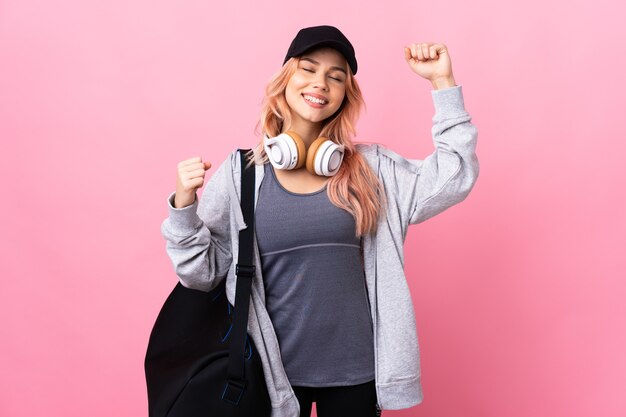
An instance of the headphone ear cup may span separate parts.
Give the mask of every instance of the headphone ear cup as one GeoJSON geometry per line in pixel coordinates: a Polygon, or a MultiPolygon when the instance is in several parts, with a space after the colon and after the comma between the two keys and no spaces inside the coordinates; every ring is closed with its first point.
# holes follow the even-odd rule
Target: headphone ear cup
{"type": "Polygon", "coordinates": [[[311,173],[320,176],[334,176],[338,171],[343,160],[344,150],[344,145],[338,145],[326,137],[319,137],[312,143],[307,152],[307,170],[311,173]]]}
{"type": "Polygon", "coordinates": [[[323,142],[328,139],[324,137],[320,137],[313,141],[309,147],[307,151],[306,162],[306,168],[309,173],[316,175],[321,175],[316,172],[315,168],[316,162],[316,157],[320,158],[317,152],[323,142]]]}
{"type": "Polygon", "coordinates": [[[292,131],[288,131],[271,138],[266,134],[265,137],[264,149],[271,163],[276,169],[287,170],[295,169],[304,165],[306,148],[304,143],[298,134],[292,131]]]}
{"type": "Polygon", "coordinates": [[[288,131],[284,133],[286,133],[293,141],[297,150],[297,160],[296,164],[293,169],[299,169],[305,164],[306,160],[305,156],[307,153],[306,147],[303,140],[301,138],[296,132],[292,131],[288,131]]]}

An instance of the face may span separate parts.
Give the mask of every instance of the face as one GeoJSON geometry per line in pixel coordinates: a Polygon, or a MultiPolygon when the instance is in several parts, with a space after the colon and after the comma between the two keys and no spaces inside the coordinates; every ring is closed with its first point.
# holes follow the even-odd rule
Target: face
{"type": "Polygon", "coordinates": [[[318,123],[333,115],[339,109],[345,96],[345,87],[347,75],[349,68],[346,60],[342,54],[333,48],[320,48],[306,53],[301,56],[297,69],[290,79],[286,88],[285,95],[288,104],[292,112],[293,125],[299,125],[309,123],[318,123]],[[318,100],[311,103],[309,95],[322,99],[323,103],[318,100]]]}

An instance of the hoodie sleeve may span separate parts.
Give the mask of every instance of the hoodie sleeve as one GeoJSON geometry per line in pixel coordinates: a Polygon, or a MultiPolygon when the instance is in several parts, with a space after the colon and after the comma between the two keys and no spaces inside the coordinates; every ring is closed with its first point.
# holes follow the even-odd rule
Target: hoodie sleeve
{"type": "Polygon", "coordinates": [[[171,193],[167,199],[169,215],[161,224],[161,233],[166,241],[166,250],[181,284],[186,287],[208,292],[217,286],[227,274],[232,260],[230,245],[230,221],[229,198],[226,186],[226,177],[229,173],[230,158],[227,158],[215,171],[206,184],[199,202],[197,196],[191,205],[181,208],[174,208],[175,192],[171,193]]]}
{"type": "Polygon", "coordinates": [[[471,117],[465,110],[461,84],[452,87],[431,91],[435,112],[432,119],[433,125],[431,130],[435,151],[424,159],[407,159],[390,150],[379,145],[379,151],[383,156],[381,162],[386,170],[392,173],[395,180],[396,194],[403,224],[415,224],[420,223],[442,212],[446,209],[462,201],[466,198],[476,182],[479,172],[479,163],[475,152],[477,139],[477,129],[471,122],[471,117]]]}

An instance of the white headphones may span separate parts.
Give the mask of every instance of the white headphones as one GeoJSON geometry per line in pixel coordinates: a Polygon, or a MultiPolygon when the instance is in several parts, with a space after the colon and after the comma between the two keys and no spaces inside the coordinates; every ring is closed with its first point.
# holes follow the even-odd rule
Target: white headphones
{"type": "Polygon", "coordinates": [[[264,134],[264,148],[273,166],[278,169],[290,170],[299,168],[306,164],[306,168],[310,173],[321,176],[332,176],[337,173],[343,160],[344,152],[344,145],[339,145],[324,137],[320,137],[313,141],[307,150],[303,141],[298,134],[293,131],[288,131],[271,138],[266,134],[264,134]]]}

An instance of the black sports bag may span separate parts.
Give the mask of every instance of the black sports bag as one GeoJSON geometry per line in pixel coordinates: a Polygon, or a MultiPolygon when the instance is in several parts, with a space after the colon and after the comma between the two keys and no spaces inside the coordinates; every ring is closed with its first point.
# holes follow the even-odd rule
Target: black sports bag
{"type": "Polygon", "coordinates": [[[235,301],[236,309],[228,302],[225,289],[225,277],[216,288],[208,292],[186,288],[179,281],[164,303],[151,332],[144,363],[148,395],[149,417],[270,417],[271,405],[260,358],[252,339],[247,333],[247,326],[252,280],[254,276],[253,251],[255,165],[245,169],[245,150],[238,149],[241,162],[241,206],[247,227],[239,232],[240,241],[238,263],[236,267],[237,283],[235,301]]]}

